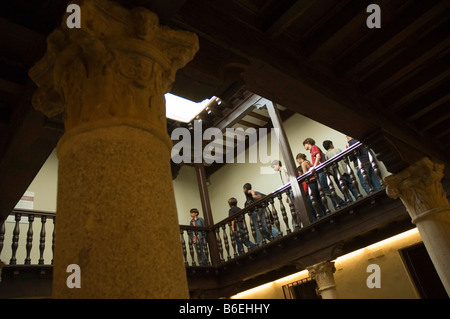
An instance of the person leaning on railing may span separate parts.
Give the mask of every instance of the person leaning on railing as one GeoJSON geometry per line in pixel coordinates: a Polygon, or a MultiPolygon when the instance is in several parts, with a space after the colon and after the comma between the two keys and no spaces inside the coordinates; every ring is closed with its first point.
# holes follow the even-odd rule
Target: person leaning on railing
{"type": "MultiPolygon", "coordinates": [[[[303,185],[306,195],[307,193],[307,201],[309,205],[311,216],[313,221],[317,220],[317,215],[321,217],[326,216],[326,209],[324,205],[321,200],[317,179],[313,175],[309,179],[309,187],[311,190],[311,194],[315,197],[318,208],[318,212],[314,207],[311,198],[309,195],[308,187],[304,181],[303,185]]],[[[298,153],[296,157],[297,164],[301,164],[297,168],[300,176],[309,171],[309,170],[312,165],[306,158],[306,155],[302,153],[298,153]]]]}
{"type": "MultiPolygon", "coordinates": [[[[252,250],[255,246],[253,242],[247,240],[246,236],[249,235],[245,233],[244,224],[244,219],[242,215],[238,215],[235,219],[232,220],[231,224],[231,228],[232,234],[235,238],[237,248],[238,252],[238,256],[242,254],[242,247],[241,243],[252,250]],[[240,242],[239,237],[241,237],[241,241],[240,242]],[[241,235],[239,236],[238,231],[241,235]]],[[[237,198],[232,197],[227,201],[230,207],[229,212],[229,216],[230,218],[242,210],[237,205],[237,198]]]]}
{"type": "MultiPolygon", "coordinates": [[[[315,145],[314,139],[310,138],[306,138],[303,143],[305,150],[310,150],[312,166],[309,171],[314,171],[316,167],[320,164],[324,162],[324,158],[323,153],[320,148],[315,145]]],[[[344,206],[347,204],[338,196],[336,196],[338,203],[334,200],[327,182],[327,177],[325,171],[319,171],[318,174],[319,181],[326,195],[331,201],[335,209],[337,208],[337,204],[340,206],[344,206]]]]}
{"type": "MultiPolygon", "coordinates": [[[[252,218],[256,233],[256,239],[259,246],[263,245],[262,244],[262,237],[258,225],[258,215],[261,222],[264,237],[268,240],[272,239],[271,238],[271,234],[269,231],[267,223],[265,216],[264,208],[261,206],[257,206],[252,212],[252,218]]],[[[260,192],[252,190],[252,185],[249,183],[245,183],[243,186],[243,191],[246,197],[245,207],[249,206],[254,202],[266,196],[260,192]]],[[[271,226],[272,234],[274,238],[278,237],[279,232],[273,225],[271,226]]]]}
{"type": "MultiPolygon", "coordinates": [[[[381,184],[373,168],[369,156],[368,151],[365,147],[361,147],[357,150],[358,154],[356,159],[356,157],[353,158],[354,165],[357,170],[357,174],[359,178],[361,185],[367,194],[370,194],[370,188],[365,181],[358,163],[358,158],[367,174],[369,178],[371,184],[374,191],[376,191],[382,188],[381,184]]],[[[359,141],[349,136],[347,136],[348,144],[349,147],[353,145],[359,141]]]]}
{"type": "MultiPolygon", "coordinates": [[[[350,176],[347,172],[346,165],[343,161],[344,160],[341,160],[337,162],[337,169],[344,182],[346,186],[353,196],[355,201],[356,200],[358,199],[358,194],[357,190],[353,187],[353,184],[350,176]]],[[[342,150],[338,148],[335,148],[332,141],[330,140],[325,140],[322,145],[323,145],[324,149],[327,151],[325,155],[325,160],[328,160],[342,152],[342,150]]],[[[338,181],[336,176],[333,173],[333,176],[337,185],[339,185],[339,181],[338,181]]]]}

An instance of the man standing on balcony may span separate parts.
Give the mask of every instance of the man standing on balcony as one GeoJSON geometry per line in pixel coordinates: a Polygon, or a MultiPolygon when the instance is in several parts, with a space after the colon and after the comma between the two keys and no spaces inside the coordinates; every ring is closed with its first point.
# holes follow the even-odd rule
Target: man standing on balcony
{"type": "MultiPolygon", "coordinates": [[[[288,172],[286,168],[282,166],[282,162],[279,160],[275,160],[271,163],[271,167],[274,171],[279,172],[282,183],[283,186],[289,183],[290,185],[290,177],[288,172]]],[[[293,203],[294,202],[294,198],[292,188],[290,188],[289,192],[286,196],[286,203],[290,203],[289,202],[293,203]]],[[[296,215],[292,222],[294,230],[297,226],[297,225],[301,227],[300,224],[300,218],[299,218],[297,210],[296,211],[296,215]]]]}
{"type": "MultiPolygon", "coordinates": [[[[374,191],[381,189],[381,184],[374,170],[370,161],[368,151],[365,147],[361,147],[358,151],[358,157],[362,167],[366,172],[372,187],[374,191]]],[[[361,170],[359,166],[358,159],[353,159],[354,165],[357,170],[357,174],[359,178],[361,185],[364,189],[367,194],[370,194],[370,188],[367,184],[362,174],[361,170]]],[[[348,145],[349,147],[353,145],[359,141],[353,138],[354,137],[347,136],[348,145]]]]}
{"type": "MultiPolygon", "coordinates": [[[[265,218],[265,214],[264,207],[260,206],[256,206],[252,212],[252,219],[255,229],[256,235],[256,239],[258,246],[262,246],[262,237],[259,229],[258,216],[261,222],[262,229],[264,236],[267,240],[271,240],[271,234],[269,231],[267,223],[265,218]]],[[[259,192],[252,190],[252,185],[249,183],[245,183],[243,187],[243,191],[246,197],[246,201],[245,205],[246,207],[257,201],[265,196],[265,195],[259,192]]],[[[272,224],[271,228],[272,232],[272,235],[275,239],[278,235],[278,230],[272,224]]]]}
{"type": "MultiPolygon", "coordinates": [[[[324,162],[324,157],[323,153],[320,148],[315,145],[315,140],[311,138],[306,138],[303,143],[304,149],[310,151],[312,164],[310,171],[314,171],[318,165],[324,162]]],[[[327,181],[327,176],[323,169],[318,174],[319,181],[326,195],[331,201],[335,209],[338,207],[332,195],[329,187],[327,181]]],[[[340,197],[336,195],[338,200],[338,204],[341,206],[345,206],[346,204],[340,197]]]]}
{"type": "MultiPolygon", "coordinates": [[[[203,236],[203,230],[197,231],[191,231],[190,238],[196,249],[199,264],[207,266],[207,261],[205,253],[205,236],[203,236]],[[201,257],[199,256],[199,250],[201,257]]],[[[199,213],[198,209],[192,208],[190,211],[191,220],[190,222],[190,226],[199,227],[206,227],[205,223],[203,218],[198,217],[199,213]]]]}
{"type": "MultiPolygon", "coordinates": [[[[359,199],[358,198],[358,194],[352,184],[352,181],[349,174],[347,172],[346,166],[342,159],[338,161],[337,165],[337,169],[344,182],[348,189],[352,194],[355,200],[359,199]]],[[[327,151],[325,155],[325,160],[327,160],[337,155],[343,151],[339,148],[335,148],[332,141],[330,140],[324,140],[323,145],[324,149],[327,151]]],[[[339,186],[339,182],[336,178],[336,182],[339,186]]]]}
{"type": "MultiPolygon", "coordinates": [[[[246,233],[244,226],[244,216],[241,214],[236,217],[236,218],[232,220],[231,225],[232,234],[235,238],[237,248],[238,252],[238,256],[242,254],[243,250],[241,243],[248,247],[248,248],[253,249],[255,246],[253,242],[247,240],[248,238],[248,230],[246,233]]],[[[242,209],[237,206],[237,199],[233,197],[227,201],[230,207],[229,212],[229,217],[236,215],[242,209]]]]}

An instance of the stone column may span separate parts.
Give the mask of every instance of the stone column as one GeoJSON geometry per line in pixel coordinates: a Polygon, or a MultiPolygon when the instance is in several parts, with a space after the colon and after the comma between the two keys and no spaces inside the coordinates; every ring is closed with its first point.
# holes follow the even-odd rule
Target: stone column
{"type": "Polygon", "coordinates": [[[338,297],[334,276],[335,269],[334,262],[322,262],[306,268],[309,273],[309,275],[312,279],[316,280],[318,286],[317,290],[318,294],[322,296],[323,299],[337,299],[338,297]]]}
{"type": "Polygon", "coordinates": [[[443,175],[444,165],[433,163],[429,158],[424,158],[397,174],[386,177],[384,180],[387,186],[386,192],[392,199],[400,198],[406,208],[412,219],[412,223],[416,225],[429,255],[444,286],[450,297],[450,205],[441,182],[443,175]]]}
{"type": "Polygon", "coordinates": [[[49,35],[46,55],[29,72],[30,77],[37,83],[38,89],[33,97],[33,105],[50,117],[62,113],[66,130],[57,147],[59,161],[56,235],[54,259],[53,298],[189,298],[187,281],[179,235],[179,226],[173,191],[170,166],[171,141],[167,133],[164,94],[170,90],[176,71],[190,61],[198,49],[197,35],[182,31],[175,31],[159,25],[158,16],[143,8],[125,9],[116,3],[105,0],[81,1],[81,29],[68,29],[64,17],[61,26],[49,35]],[[78,265],[81,288],[68,288],[67,281],[76,278],[66,268],[72,264],[78,265]]]}

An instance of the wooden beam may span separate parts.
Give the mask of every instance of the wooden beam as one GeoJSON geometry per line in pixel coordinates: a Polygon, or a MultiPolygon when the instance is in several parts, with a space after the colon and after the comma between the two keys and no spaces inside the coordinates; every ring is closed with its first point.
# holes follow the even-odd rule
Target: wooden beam
{"type": "Polygon", "coordinates": [[[270,117],[265,116],[261,114],[255,112],[251,112],[247,115],[257,119],[265,122],[269,122],[270,121],[270,117]]]}
{"type": "Polygon", "coordinates": [[[0,222],[4,221],[22,196],[56,146],[57,142],[62,134],[61,131],[44,128],[45,116],[41,113],[29,106],[28,110],[24,115],[21,122],[16,128],[15,133],[7,148],[0,162],[0,222]]]}
{"type": "Polygon", "coordinates": [[[375,70],[366,73],[361,84],[362,89],[375,95],[379,95],[384,90],[389,89],[395,82],[404,80],[408,73],[412,73],[429,60],[435,58],[441,52],[449,47],[450,43],[450,36],[447,35],[450,28],[450,21],[449,21],[428,33],[420,39],[409,39],[408,41],[410,44],[397,51],[402,52],[375,70]]]}
{"type": "Polygon", "coordinates": [[[303,15],[311,6],[315,4],[316,0],[312,0],[306,1],[302,0],[298,0],[287,10],[274,22],[264,31],[271,36],[277,36],[284,32],[292,23],[303,15]]]}
{"type": "Polygon", "coordinates": [[[227,128],[231,127],[252,111],[256,102],[262,98],[256,95],[251,94],[246,96],[242,102],[238,105],[227,115],[222,119],[214,124],[213,126],[223,131],[227,128]]]}
{"type": "Polygon", "coordinates": [[[435,59],[423,65],[419,68],[407,79],[403,79],[401,83],[397,84],[397,86],[390,87],[390,91],[382,95],[381,98],[382,103],[394,110],[398,110],[415,99],[435,86],[448,80],[450,76],[450,51],[435,59]]]}
{"type": "Polygon", "coordinates": [[[327,15],[323,18],[320,27],[316,31],[312,33],[305,39],[301,41],[302,53],[306,56],[310,55],[340,30],[356,16],[367,8],[367,3],[363,1],[339,1],[339,4],[327,15]]]}
{"type": "MultiPolygon", "coordinates": [[[[294,157],[287,137],[277,105],[270,101],[266,106],[270,116],[272,124],[275,129],[276,138],[278,138],[279,143],[284,162],[290,178],[291,189],[293,194],[293,203],[299,215],[303,227],[310,225],[311,221],[305,204],[306,202],[306,195],[302,187],[301,188],[297,179],[299,175],[297,170],[297,166],[294,161],[294,157]]],[[[295,224],[299,226],[299,222],[295,224]]]]}
{"type": "Polygon", "coordinates": [[[367,69],[374,63],[377,64],[382,63],[381,59],[385,56],[389,56],[392,50],[396,48],[403,39],[413,36],[418,31],[439,18],[448,15],[448,10],[450,3],[446,0],[438,2],[434,0],[428,1],[416,1],[403,13],[388,25],[384,26],[382,32],[373,33],[373,36],[369,37],[360,45],[352,51],[347,53],[347,55],[335,63],[335,72],[340,75],[344,74],[349,78],[353,77],[367,69]]]}

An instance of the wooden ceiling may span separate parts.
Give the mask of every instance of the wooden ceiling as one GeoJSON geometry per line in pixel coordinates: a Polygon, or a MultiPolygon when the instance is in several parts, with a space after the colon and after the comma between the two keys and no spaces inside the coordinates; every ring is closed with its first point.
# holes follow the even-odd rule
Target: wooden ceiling
{"type": "MultiPolygon", "coordinates": [[[[246,108],[246,113],[242,113],[242,103],[248,94],[255,93],[284,106],[283,118],[298,113],[359,139],[371,146],[380,155],[390,171],[395,172],[423,156],[430,156],[433,160],[450,165],[450,89],[450,0],[188,0],[122,0],[118,2],[127,7],[143,6],[158,13],[161,23],[173,28],[194,31],[199,37],[200,49],[192,62],[178,72],[172,93],[197,101],[215,96],[220,98],[221,104],[215,104],[199,115],[206,127],[217,125],[232,117],[245,128],[253,125],[258,127],[271,126],[267,115],[254,108],[246,108]],[[381,29],[369,29],[366,24],[368,4],[377,3],[381,10],[381,29]]],[[[4,217],[15,205],[55,146],[64,129],[60,119],[48,119],[31,107],[30,99],[35,89],[27,74],[28,69],[44,55],[46,36],[61,23],[68,1],[56,0],[3,0],[0,5],[0,172],[0,217],[4,217]]],[[[168,120],[168,132],[182,124],[168,120]]]]}

